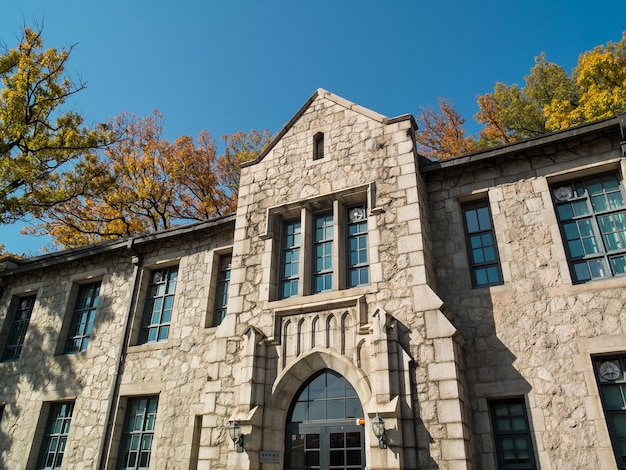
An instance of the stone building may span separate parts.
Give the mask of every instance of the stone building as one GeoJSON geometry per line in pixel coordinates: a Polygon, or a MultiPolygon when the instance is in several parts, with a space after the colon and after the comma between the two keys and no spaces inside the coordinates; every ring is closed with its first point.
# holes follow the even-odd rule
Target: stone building
{"type": "Polygon", "coordinates": [[[626,468],[626,200],[623,179],[626,168],[626,114],[568,130],[445,161],[431,162],[416,155],[413,117],[387,118],[320,89],[309,99],[258,158],[242,167],[237,214],[211,221],[23,260],[5,260],[0,276],[0,468],[110,469],[125,468],[177,469],[602,469],[626,468]]]}

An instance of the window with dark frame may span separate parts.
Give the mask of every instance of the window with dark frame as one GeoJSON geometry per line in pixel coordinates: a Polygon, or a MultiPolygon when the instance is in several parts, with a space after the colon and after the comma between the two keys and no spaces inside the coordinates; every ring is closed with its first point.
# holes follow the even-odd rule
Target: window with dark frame
{"type": "Polygon", "coordinates": [[[626,205],[622,185],[617,173],[611,173],[598,176],[583,178],[553,185],[551,189],[560,228],[564,243],[573,283],[582,283],[597,279],[607,278],[626,274],[626,205]]]}
{"type": "Polygon", "coordinates": [[[337,205],[342,212],[338,222],[335,210],[314,213],[305,219],[311,221],[312,226],[305,235],[302,231],[300,218],[282,221],[280,241],[280,262],[278,276],[278,299],[284,299],[297,296],[300,289],[306,295],[330,291],[334,288],[342,289],[368,285],[370,281],[369,271],[368,216],[366,202],[357,205],[347,206],[337,205]],[[335,268],[336,259],[339,259],[339,269],[343,277],[337,282],[335,268]],[[301,289],[300,282],[301,278],[306,280],[307,284],[301,289]],[[337,243],[338,237],[346,242],[337,243]],[[301,251],[306,255],[301,258],[301,251]]]}
{"type": "Polygon", "coordinates": [[[117,468],[126,470],[133,469],[148,469],[150,464],[152,448],[158,404],[158,397],[141,397],[137,398],[129,398],[127,404],[119,450],[117,468]]]}
{"type": "Polygon", "coordinates": [[[299,219],[284,221],[283,226],[281,245],[280,296],[283,299],[293,297],[298,295],[299,281],[300,250],[301,246],[301,223],[299,219]]]}
{"type": "Polygon", "coordinates": [[[368,236],[367,217],[367,210],[365,204],[348,208],[347,239],[347,286],[348,288],[369,284],[368,236]]]}
{"type": "Polygon", "coordinates": [[[219,255],[218,264],[218,270],[216,284],[215,298],[212,325],[214,327],[219,325],[223,320],[226,314],[228,301],[228,291],[230,279],[232,256],[231,254],[219,255]]]}
{"type": "Polygon", "coordinates": [[[314,139],[314,153],[313,158],[314,160],[318,160],[324,158],[324,134],[320,132],[320,133],[315,134],[314,139]]]}
{"type": "Polygon", "coordinates": [[[19,359],[34,306],[36,295],[22,297],[18,298],[13,318],[8,336],[5,345],[2,357],[2,362],[14,361],[19,359]]]}
{"type": "Polygon", "coordinates": [[[512,398],[508,399],[490,401],[490,408],[493,433],[499,470],[532,470],[536,469],[535,459],[528,418],[524,398],[512,398]]]}
{"type": "Polygon", "coordinates": [[[150,281],[143,314],[142,323],[139,340],[139,344],[158,342],[167,340],[171,323],[171,319],[174,301],[178,271],[178,266],[173,266],[150,271],[150,281]]]}
{"type": "Polygon", "coordinates": [[[50,409],[45,429],[45,433],[42,440],[38,462],[37,469],[60,469],[65,452],[74,406],[74,402],[50,403],[50,409]]]}
{"type": "Polygon", "coordinates": [[[97,308],[101,282],[97,281],[92,283],[80,285],[77,296],[72,317],[70,328],[66,342],[65,353],[74,353],[81,352],[86,350],[90,340],[97,308]]]}
{"type": "Polygon", "coordinates": [[[503,280],[494,229],[488,199],[475,202],[467,203],[462,206],[468,256],[472,282],[472,287],[477,288],[503,284],[503,280]]]}
{"type": "Polygon", "coordinates": [[[313,293],[317,293],[332,290],[333,282],[333,251],[334,225],[332,212],[329,213],[317,214],[314,219],[315,227],[313,246],[314,257],[313,278],[313,293]]]}
{"type": "Polygon", "coordinates": [[[600,393],[601,400],[617,465],[620,470],[626,470],[626,354],[594,357],[593,362],[594,370],[600,393]]]}

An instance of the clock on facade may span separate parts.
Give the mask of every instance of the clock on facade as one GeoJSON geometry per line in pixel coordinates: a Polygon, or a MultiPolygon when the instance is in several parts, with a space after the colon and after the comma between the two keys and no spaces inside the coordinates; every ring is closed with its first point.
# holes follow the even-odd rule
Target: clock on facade
{"type": "Polygon", "coordinates": [[[559,201],[565,201],[569,199],[573,196],[573,192],[571,186],[562,186],[557,188],[553,191],[555,198],[559,201]]]}
{"type": "Polygon", "coordinates": [[[609,361],[607,360],[600,364],[599,369],[599,373],[602,378],[606,380],[615,380],[620,377],[621,373],[621,369],[619,364],[614,361],[609,361]]]}

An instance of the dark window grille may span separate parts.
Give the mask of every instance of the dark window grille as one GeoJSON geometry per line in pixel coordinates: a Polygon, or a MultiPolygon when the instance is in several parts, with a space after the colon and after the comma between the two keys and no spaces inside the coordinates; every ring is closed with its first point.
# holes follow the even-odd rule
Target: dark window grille
{"type": "Polygon", "coordinates": [[[45,431],[42,441],[39,460],[37,468],[42,470],[57,469],[61,468],[62,461],[65,453],[74,405],[74,402],[64,402],[51,404],[45,431]]]}
{"type": "Polygon", "coordinates": [[[284,299],[298,295],[299,281],[300,247],[301,249],[301,224],[299,219],[283,222],[283,229],[282,238],[281,261],[280,284],[280,298],[284,299]]]}
{"type": "Polygon", "coordinates": [[[219,256],[215,299],[212,326],[218,326],[222,321],[226,315],[228,300],[228,291],[230,279],[232,256],[229,254],[219,256]]]}
{"type": "Polygon", "coordinates": [[[314,248],[313,249],[314,253],[313,292],[317,293],[331,290],[333,282],[333,240],[334,236],[333,217],[332,213],[327,213],[316,215],[315,220],[314,248]]]}
{"type": "Polygon", "coordinates": [[[555,207],[572,277],[573,283],[582,283],[597,279],[626,275],[626,204],[621,185],[617,174],[607,174],[554,185],[552,191],[555,207]]]}
{"type": "Polygon", "coordinates": [[[150,464],[151,455],[158,404],[158,397],[142,397],[128,400],[127,409],[124,422],[117,468],[121,470],[149,469],[150,464]]]}
{"type": "Polygon", "coordinates": [[[150,272],[150,283],[148,289],[148,294],[146,299],[139,344],[149,343],[167,340],[170,327],[178,272],[178,268],[174,266],[150,272]]]}
{"type": "Polygon", "coordinates": [[[513,398],[505,400],[497,400],[490,402],[490,408],[499,470],[532,470],[536,469],[534,452],[525,405],[523,398],[513,398]]]}
{"type": "Polygon", "coordinates": [[[34,305],[36,295],[18,298],[15,312],[3,353],[2,362],[9,361],[14,361],[18,359],[21,353],[34,305]]]}
{"type": "Polygon", "coordinates": [[[503,280],[495,235],[488,201],[481,201],[463,205],[463,216],[470,269],[473,287],[476,288],[503,284],[503,280]]]}
{"type": "Polygon", "coordinates": [[[354,287],[369,284],[368,234],[367,225],[367,208],[364,204],[348,208],[347,237],[347,287],[354,287]]]}
{"type": "Polygon", "coordinates": [[[73,353],[85,351],[90,341],[97,309],[101,283],[101,281],[80,286],[75,305],[65,350],[66,353],[73,353]]]}

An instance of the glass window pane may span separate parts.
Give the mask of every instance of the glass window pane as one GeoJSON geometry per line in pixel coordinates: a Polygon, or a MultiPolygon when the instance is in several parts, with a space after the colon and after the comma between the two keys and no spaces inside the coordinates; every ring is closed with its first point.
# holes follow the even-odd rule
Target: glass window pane
{"type": "Polygon", "coordinates": [[[568,220],[573,218],[573,210],[570,204],[565,204],[557,206],[557,212],[560,220],[568,220]]]}
{"type": "Polygon", "coordinates": [[[485,261],[487,262],[491,262],[495,260],[496,259],[495,254],[494,248],[492,247],[486,247],[483,251],[485,261]]]}
{"type": "Polygon", "coordinates": [[[308,419],[308,402],[297,402],[294,408],[291,421],[294,422],[300,422],[304,421],[308,419]]]}
{"type": "Polygon", "coordinates": [[[526,429],[525,421],[523,417],[516,417],[511,420],[512,428],[512,430],[517,431],[522,431],[526,429]]]}
{"type": "Polygon", "coordinates": [[[484,253],[482,249],[474,249],[476,250],[472,250],[472,255],[474,263],[477,264],[483,263],[485,260],[484,253]]]}
{"type": "Polygon", "coordinates": [[[343,449],[341,450],[331,450],[329,454],[329,457],[330,465],[334,467],[339,466],[343,467],[345,465],[344,462],[344,451],[343,449]]]}
{"type": "Polygon", "coordinates": [[[473,248],[482,248],[481,237],[480,235],[470,236],[470,246],[473,248]]]}
{"type": "Polygon", "coordinates": [[[599,252],[598,244],[597,243],[595,237],[591,236],[593,237],[588,237],[583,239],[583,243],[585,252],[587,254],[595,254],[599,252]]]}
{"type": "Polygon", "coordinates": [[[481,231],[489,230],[492,228],[489,214],[489,210],[486,206],[481,208],[477,209],[478,218],[479,222],[479,227],[481,231]]]}
{"type": "Polygon", "coordinates": [[[476,285],[480,286],[483,285],[488,284],[488,277],[487,270],[483,268],[484,269],[476,269],[475,272],[476,281],[476,285]]]}
{"type": "Polygon", "coordinates": [[[327,419],[326,414],[326,401],[313,401],[309,403],[309,420],[322,420],[327,419]]]}
{"type": "Polygon", "coordinates": [[[607,199],[604,194],[600,194],[602,195],[591,196],[591,201],[594,212],[602,212],[607,210],[608,206],[607,199]]]}
{"type": "Polygon", "coordinates": [[[580,239],[574,239],[576,240],[572,240],[568,241],[567,246],[569,250],[571,258],[579,258],[584,256],[585,252],[583,248],[583,245],[580,239]]]}
{"type": "Polygon", "coordinates": [[[345,400],[335,399],[337,400],[331,400],[327,401],[327,419],[341,419],[345,418],[345,400]]]}
{"type": "Polygon", "coordinates": [[[328,374],[327,377],[327,397],[332,398],[343,397],[345,394],[344,380],[340,377],[334,375],[328,374]]]}
{"type": "Polygon", "coordinates": [[[361,445],[361,433],[357,432],[350,432],[346,433],[346,446],[349,447],[360,447],[361,445]]]}
{"type": "Polygon", "coordinates": [[[507,416],[506,418],[497,419],[496,422],[498,431],[511,431],[511,425],[510,421],[507,416]]]}
{"type": "Polygon", "coordinates": [[[306,449],[319,449],[320,447],[320,435],[318,434],[313,433],[311,434],[307,434],[306,436],[305,443],[306,449]]]}
{"type": "Polygon", "coordinates": [[[612,413],[612,419],[613,427],[615,434],[618,438],[626,438],[626,413],[612,413]]]}
{"type": "Polygon", "coordinates": [[[311,468],[313,467],[318,468],[320,460],[319,457],[319,450],[314,450],[316,451],[307,451],[305,454],[305,464],[307,468],[311,468]]]}
{"type": "Polygon", "coordinates": [[[611,265],[613,272],[614,275],[626,274],[626,258],[625,254],[620,256],[610,258],[611,265]]]}
{"type": "Polygon", "coordinates": [[[469,233],[477,232],[479,230],[478,219],[477,214],[475,210],[469,210],[465,212],[467,229],[469,233]]]}
{"type": "Polygon", "coordinates": [[[491,284],[497,283],[501,281],[501,278],[500,273],[497,267],[493,266],[486,269],[488,281],[491,284]]]}
{"type": "Polygon", "coordinates": [[[576,201],[572,203],[572,209],[574,213],[574,216],[578,217],[588,215],[589,213],[589,208],[588,208],[586,200],[582,200],[580,201],[576,201]]]}
{"type": "Polygon", "coordinates": [[[606,277],[607,273],[605,269],[604,263],[602,259],[595,260],[590,260],[588,263],[592,278],[599,278],[606,277]]]}
{"type": "Polygon", "coordinates": [[[363,416],[363,412],[361,406],[359,398],[346,398],[346,418],[358,418],[363,416]]]}
{"type": "Polygon", "coordinates": [[[577,223],[580,235],[583,237],[586,237],[593,236],[594,232],[592,227],[591,222],[588,218],[587,220],[582,220],[577,223]]]}
{"type": "Polygon", "coordinates": [[[330,448],[344,448],[345,446],[345,440],[343,431],[338,433],[330,433],[330,448]]]}
{"type": "Polygon", "coordinates": [[[625,206],[624,199],[621,192],[619,190],[618,192],[614,192],[607,194],[609,209],[613,210],[621,208],[625,206]]]}
{"type": "Polygon", "coordinates": [[[357,466],[361,465],[361,450],[351,449],[353,450],[347,450],[346,453],[346,464],[352,466],[357,466]]]}
{"type": "Polygon", "coordinates": [[[584,262],[582,263],[577,263],[573,265],[575,273],[576,280],[580,282],[582,282],[587,281],[591,279],[591,274],[587,265],[588,264],[584,262]]]}
{"type": "Polygon", "coordinates": [[[624,393],[626,392],[623,386],[618,385],[614,386],[607,386],[603,387],[603,395],[605,400],[605,404],[608,409],[613,409],[618,410],[626,408],[625,397],[624,393]]]}

